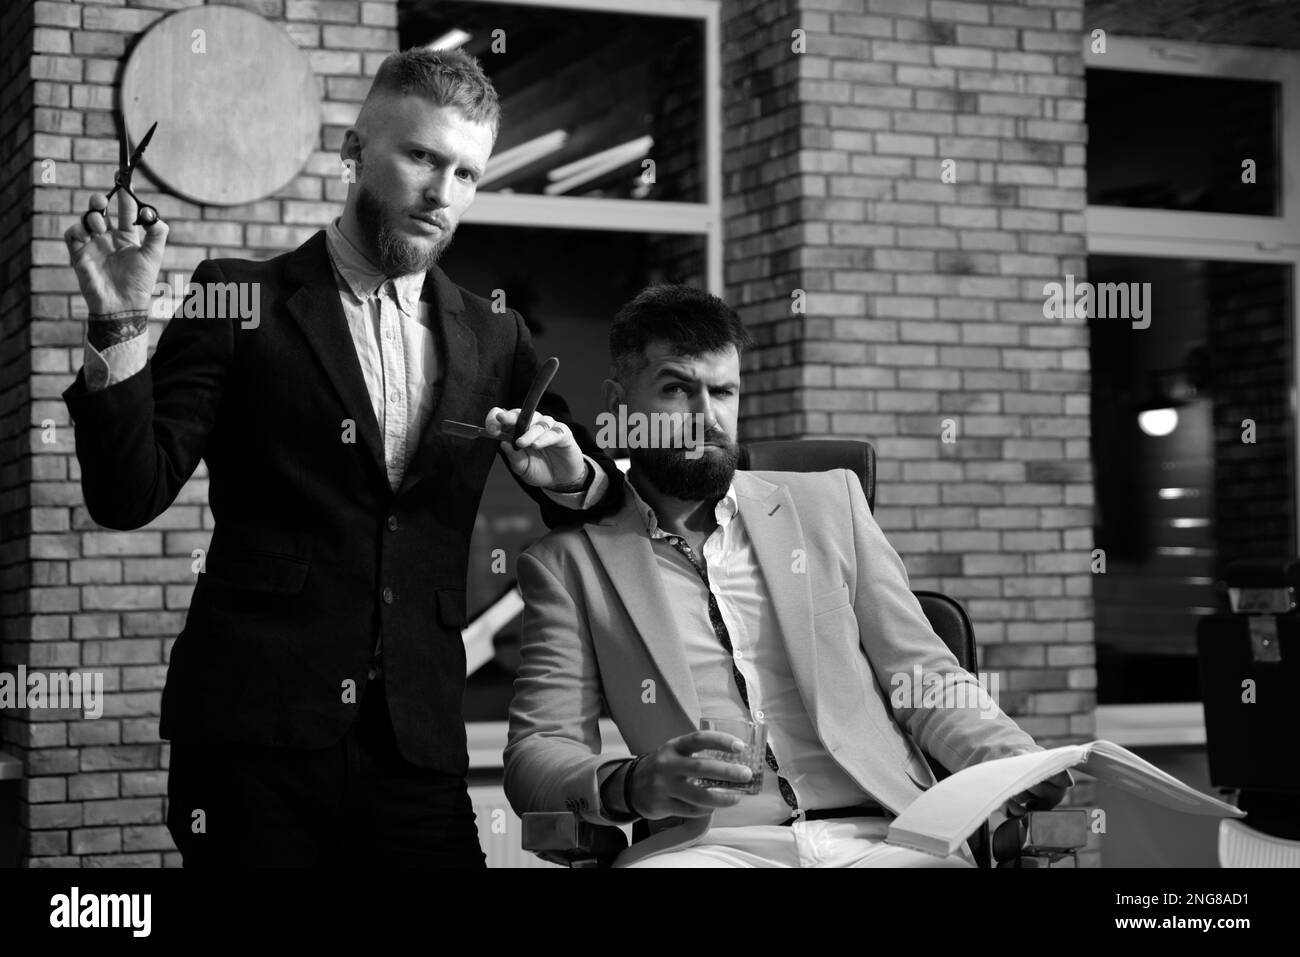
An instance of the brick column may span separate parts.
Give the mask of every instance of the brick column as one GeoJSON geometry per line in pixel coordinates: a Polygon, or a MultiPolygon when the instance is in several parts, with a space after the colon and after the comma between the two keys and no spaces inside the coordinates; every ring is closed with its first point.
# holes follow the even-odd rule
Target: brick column
{"type": "Polygon", "coordinates": [[[726,282],[729,296],[759,340],[747,361],[742,433],[746,438],[838,436],[870,439],[879,453],[878,519],[905,560],[915,588],[936,588],[962,601],[974,620],[983,668],[1001,673],[1001,705],[1045,745],[1091,737],[1095,681],[1090,570],[1093,493],[1088,436],[1089,353],[1087,324],[1044,319],[1043,284],[1084,273],[1083,0],[1028,0],[1012,3],[899,0],[727,1],[724,8],[726,282]],[[806,31],[806,53],[792,51],[795,29],[806,31]],[[949,159],[955,182],[941,175],[949,159]]]}
{"type": "MultiPolygon", "coordinates": [[[[136,37],[179,4],[159,0],[156,10],[147,2],[132,7],[86,2],[30,2],[5,5],[3,102],[8,183],[4,208],[5,279],[0,364],[5,370],[0,399],[0,605],[4,621],[3,666],[103,672],[107,699],[103,718],[89,721],[71,712],[4,713],[3,748],[24,758],[26,775],[20,807],[29,866],[178,864],[164,821],[167,745],[158,738],[159,704],[171,642],[182,627],[194,580],[192,550],[206,547],[212,527],[203,465],[167,512],[138,532],[112,532],[98,528],[84,509],[68,414],[60,396],[81,366],[84,309],[61,237],[91,193],[104,191],[117,164],[117,143],[111,110],[126,51],[136,37]],[[52,161],[54,181],[42,180],[52,161]]],[[[168,194],[144,174],[136,178],[171,227],[163,278],[178,270],[187,278],[200,260],[215,256],[267,257],[294,247],[339,213],[346,192],[336,151],[383,57],[397,49],[396,0],[247,0],[241,4],[283,27],[311,57],[323,99],[321,142],[302,172],[274,196],[237,207],[202,206],[168,194]]],[[[150,332],[153,343],[166,320],[153,320],[150,332]]]]}
{"type": "MultiPolygon", "coordinates": [[[[31,484],[33,479],[31,378],[35,363],[31,347],[30,315],[32,243],[32,190],[29,177],[35,140],[31,116],[36,112],[30,55],[34,37],[33,4],[28,0],[5,5],[0,11],[0,147],[3,157],[3,186],[0,190],[0,269],[4,270],[0,291],[0,665],[15,661],[29,649],[33,626],[26,612],[34,574],[29,559],[32,529],[31,484]]],[[[0,708],[0,748],[13,752],[25,731],[9,711],[0,708]]],[[[16,783],[0,782],[0,828],[10,828],[14,794],[22,789],[16,783]]],[[[0,851],[6,858],[13,850],[4,836],[0,836],[0,851]]]]}

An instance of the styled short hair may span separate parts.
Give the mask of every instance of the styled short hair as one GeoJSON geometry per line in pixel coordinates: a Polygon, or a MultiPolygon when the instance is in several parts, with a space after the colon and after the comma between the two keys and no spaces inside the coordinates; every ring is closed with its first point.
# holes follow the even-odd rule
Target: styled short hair
{"type": "Polygon", "coordinates": [[[494,141],[499,128],[500,104],[496,91],[475,57],[460,50],[436,51],[417,47],[389,55],[382,62],[367,96],[367,100],[379,94],[418,95],[431,99],[437,106],[458,108],[470,122],[490,125],[494,141]]]}
{"type": "Polygon", "coordinates": [[[652,342],[665,342],[677,355],[691,357],[722,351],[731,344],[740,352],[751,344],[751,339],[737,314],[722,299],[705,291],[682,285],[662,283],[649,286],[621,308],[615,317],[610,330],[609,344],[614,377],[624,383],[647,365],[646,349],[652,342]]]}

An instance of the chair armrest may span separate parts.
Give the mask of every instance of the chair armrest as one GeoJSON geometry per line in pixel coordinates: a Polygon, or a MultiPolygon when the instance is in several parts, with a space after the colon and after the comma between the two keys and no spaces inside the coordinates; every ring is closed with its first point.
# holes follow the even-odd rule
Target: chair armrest
{"type": "Polygon", "coordinates": [[[1070,809],[1066,810],[1030,811],[1018,818],[1009,818],[993,832],[992,848],[997,867],[1017,867],[1036,868],[1045,867],[1087,846],[1089,830],[1089,817],[1087,809],[1070,809]]]}
{"type": "Polygon", "coordinates": [[[628,846],[627,837],[619,827],[589,823],[575,812],[528,812],[522,815],[522,848],[549,862],[570,867],[608,867],[621,851],[628,846]]]}

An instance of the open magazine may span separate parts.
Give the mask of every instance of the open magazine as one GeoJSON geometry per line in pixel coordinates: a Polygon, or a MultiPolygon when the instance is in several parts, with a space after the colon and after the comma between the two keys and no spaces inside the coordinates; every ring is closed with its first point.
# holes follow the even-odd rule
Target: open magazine
{"type": "Polygon", "coordinates": [[[1121,746],[1103,739],[1086,744],[1065,746],[987,761],[956,772],[918,797],[889,826],[886,842],[940,856],[949,856],[1010,798],[1062,771],[1076,767],[1093,777],[1172,809],[1188,813],[1224,817],[1244,817],[1245,811],[1195,790],[1121,746]]]}

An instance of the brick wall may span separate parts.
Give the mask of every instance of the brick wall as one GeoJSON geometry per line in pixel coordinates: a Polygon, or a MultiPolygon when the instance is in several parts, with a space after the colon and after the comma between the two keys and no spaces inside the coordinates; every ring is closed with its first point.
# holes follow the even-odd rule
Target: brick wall
{"type": "MultiPolygon", "coordinates": [[[[0,414],[0,524],[0,600],[5,622],[1,664],[103,672],[107,699],[103,718],[89,721],[65,712],[9,713],[3,725],[3,748],[22,757],[27,765],[20,806],[30,866],[178,864],[179,860],[163,822],[168,747],[158,736],[159,704],[171,642],[182,626],[193,583],[191,550],[206,547],[212,526],[203,466],[169,510],[142,530],[124,533],[98,529],[83,506],[68,414],[60,396],[80,367],[84,309],[61,237],[91,193],[105,191],[117,162],[112,95],[131,44],[151,24],[185,2],[147,0],[124,7],[119,4],[43,2],[6,5],[3,107],[7,186],[4,220],[0,414]],[[42,183],[43,161],[53,159],[56,182],[42,183]]],[[[347,192],[339,174],[338,147],[383,57],[397,48],[396,0],[252,0],[240,4],[281,25],[311,57],[324,103],[321,142],[300,175],[272,197],[237,207],[200,206],[168,194],[142,174],[135,180],[172,227],[163,272],[190,274],[199,261],[212,256],[269,257],[299,244],[336,215],[347,192]]],[[[155,344],[164,320],[155,320],[149,333],[155,344]]]]}
{"type": "MultiPolygon", "coordinates": [[[[31,456],[30,443],[32,354],[29,323],[32,201],[28,175],[33,149],[32,116],[33,102],[30,53],[33,36],[33,13],[30,1],[7,4],[0,11],[0,149],[4,185],[0,187],[0,396],[0,662],[12,660],[17,643],[30,635],[30,624],[23,618],[33,571],[29,565],[31,456]]],[[[0,783],[0,829],[14,828],[20,787],[15,781],[0,783]]],[[[20,732],[6,710],[0,709],[0,741],[13,740],[20,732]]],[[[5,835],[0,835],[0,862],[9,863],[17,850],[5,835]]]]}
{"type": "Polygon", "coordinates": [[[1001,672],[1001,704],[1046,746],[1092,737],[1095,680],[1089,554],[1092,547],[1093,491],[1088,442],[1088,331],[1085,323],[1043,319],[1043,285],[1084,273],[1084,113],[1082,0],[1004,3],[900,0],[799,0],[793,3],[724,3],[726,277],[729,297],[756,332],[759,346],[748,356],[742,430],[746,438],[839,436],[869,439],[879,452],[878,519],[905,560],[915,588],[936,588],[963,601],[974,620],[983,668],[1001,672]],[[806,30],[806,53],[792,53],[792,30],[806,30]],[[941,163],[955,160],[956,183],[941,181],[941,163]],[[955,442],[941,441],[947,419],[955,424],[955,442]],[[806,313],[795,312],[794,291],[805,293],[806,313]]]}
{"type": "MultiPolygon", "coordinates": [[[[703,202],[707,200],[707,187],[702,178],[704,147],[704,97],[699,78],[703,76],[706,38],[701,28],[698,35],[683,39],[666,51],[666,58],[656,71],[656,107],[653,132],[657,180],[651,197],[670,201],[703,202]]],[[[699,237],[654,236],[647,241],[647,258],[660,272],[654,279],[702,287],[707,285],[706,255],[699,237]]]]}
{"type": "Polygon", "coordinates": [[[1213,265],[1210,275],[1209,340],[1214,354],[1208,357],[1212,380],[1219,389],[1214,407],[1214,511],[1212,525],[1215,534],[1216,574],[1221,576],[1228,562],[1244,558],[1294,554],[1294,521],[1280,521],[1280,516],[1292,516],[1295,477],[1289,439],[1293,414],[1290,401],[1293,363],[1291,337],[1285,318],[1289,310],[1284,267],[1271,264],[1228,262],[1213,265]],[[1253,419],[1257,430],[1253,442],[1242,442],[1243,420],[1253,419]]]}

